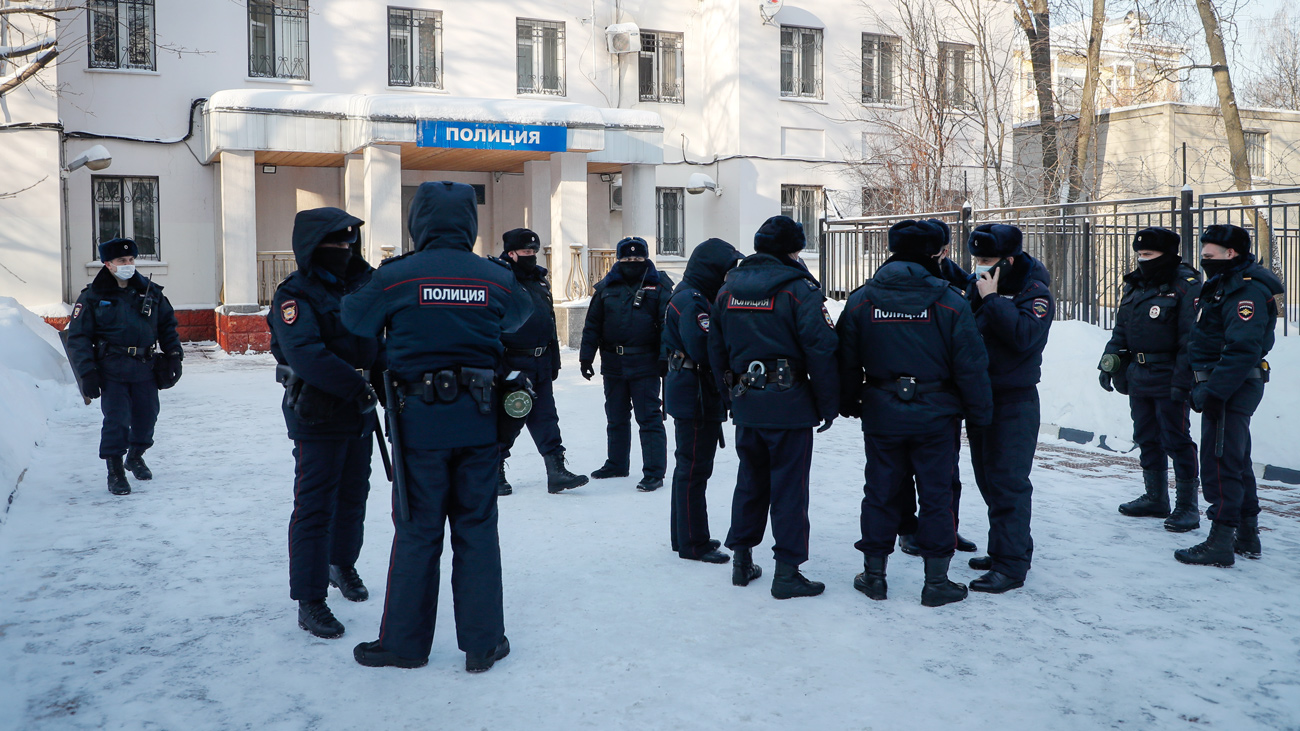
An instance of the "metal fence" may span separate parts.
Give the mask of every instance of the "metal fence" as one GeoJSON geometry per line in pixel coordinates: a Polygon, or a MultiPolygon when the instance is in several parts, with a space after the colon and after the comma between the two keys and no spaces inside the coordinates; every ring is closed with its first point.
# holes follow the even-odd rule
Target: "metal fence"
{"type": "MultiPolygon", "coordinates": [[[[1193,206],[1194,193],[1186,188],[1180,196],[978,210],[973,209],[822,221],[820,276],[828,297],[842,299],[863,282],[888,258],[887,232],[894,223],[911,218],[936,218],[947,222],[952,230],[952,256],[954,261],[970,271],[970,257],[964,244],[974,226],[986,223],[1004,223],[1017,226],[1023,231],[1025,251],[1042,261],[1051,274],[1058,319],[1077,319],[1110,328],[1122,293],[1122,276],[1135,267],[1131,244],[1134,234],[1145,227],[1162,226],[1181,233],[1184,259],[1195,266],[1200,257],[1195,235],[1205,226],[1215,223],[1233,223],[1251,230],[1253,239],[1262,236],[1271,244],[1269,265],[1287,285],[1300,282],[1300,187],[1268,190],[1203,194],[1193,206]]],[[[1300,304],[1295,296],[1279,298],[1279,308],[1283,313],[1283,334],[1291,334],[1300,322],[1300,304]]],[[[1256,241],[1256,252],[1263,250],[1256,241]]]]}
{"type": "Polygon", "coordinates": [[[261,251],[257,253],[258,300],[260,305],[269,306],[281,281],[298,269],[293,251],[261,251]]]}

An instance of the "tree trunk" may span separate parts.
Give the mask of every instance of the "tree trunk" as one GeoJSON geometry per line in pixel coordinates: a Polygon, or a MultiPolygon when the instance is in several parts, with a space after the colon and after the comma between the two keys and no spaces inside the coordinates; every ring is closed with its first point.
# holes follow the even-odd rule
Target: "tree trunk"
{"type": "Polygon", "coordinates": [[[1091,26],[1087,50],[1085,82],[1083,87],[1073,163],[1069,175],[1069,201],[1077,201],[1089,196],[1085,196],[1084,185],[1084,177],[1088,160],[1089,147],[1096,121],[1096,104],[1102,40],[1106,15],[1106,0],[1093,0],[1091,26]]]}
{"type": "Polygon", "coordinates": [[[1016,14],[1029,43],[1031,65],[1039,111],[1044,190],[1038,192],[1043,203],[1054,203],[1061,179],[1058,140],[1058,123],[1055,115],[1051,63],[1050,11],[1047,0],[1017,0],[1018,9],[1016,14]]]}

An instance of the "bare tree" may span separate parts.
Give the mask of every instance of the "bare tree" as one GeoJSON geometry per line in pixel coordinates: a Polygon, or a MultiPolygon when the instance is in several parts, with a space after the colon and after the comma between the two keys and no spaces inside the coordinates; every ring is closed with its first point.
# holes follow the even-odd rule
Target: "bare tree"
{"type": "Polygon", "coordinates": [[[1264,51],[1262,66],[1258,71],[1250,75],[1241,86],[1241,97],[1248,105],[1287,109],[1300,109],[1300,17],[1292,17],[1285,7],[1276,13],[1259,40],[1264,51]]]}
{"type": "Polygon", "coordinates": [[[1016,0],[1015,16],[1028,41],[1032,72],[1039,113],[1039,130],[1043,178],[1042,184],[1043,196],[1038,202],[1050,202],[1061,181],[1058,139],[1058,123],[1055,112],[1052,71],[1051,32],[1051,12],[1047,0],[1016,0]]]}
{"type": "Polygon", "coordinates": [[[1106,0],[1093,0],[1087,48],[1085,80],[1082,91],[1074,155],[1069,174],[1069,201],[1076,201],[1084,197],[1084,173],[1087,167],[1089,147],[1092,143],[1096,117],[1097,88],[1099,79],[1101,50],[1106,19],[1106,0]]]}

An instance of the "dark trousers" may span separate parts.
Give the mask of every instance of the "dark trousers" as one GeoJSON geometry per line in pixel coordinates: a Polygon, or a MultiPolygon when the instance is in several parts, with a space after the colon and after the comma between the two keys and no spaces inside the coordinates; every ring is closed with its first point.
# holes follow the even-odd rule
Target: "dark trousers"
{"type": "Polygon", "coordinates": [[[1033,548],[1030,526],[1031,518],[1032,486],[1029,477],[1033,464],[1039,426],[1040,405],[1036,387],[1030,397],[1021,397],[1010,401],[1002,400],[995,392],[993,420],[991,426],[981,427],[968,426],[972,463],[978,487],[988,508],[989,526],[988,552],[994,570],[1015,579],[1024,579],[1030,566],[1033,548]]]}
{"type": "Polygon", "coordinates": [[[129,447],[146,449],[152,446],[155,426],[159,412],[159,391],[154,380],[129,382],[104,379],[102,383],[100,400],[103,417],[99,455],[101,459],[126,455],[129,447]]]}
{"type": "Polygon", "coordinates": [[[666,471],[666,434],[660,405],[660,379],[655,376],[632,379],[606,375],[603,378],[607,424],[608,462],[621,471],[630,470],[631,418],[634,412],[639,429],[644,477],[663,479],[666,471]]]}
{"type": "Polygon", "coordinates": [[[328,569],[330,565],[349,566],[356,563],[363,541],[365,510],[370,488],[371,462],[373,437],[361,438],[297,440],[293,452],[295,463],[294,508],[288,530],[290,599],[311,601],[325,599],[328,591],[328,569]]]}
{"type": "MultiPolygon", "coordinates": [[[[1203,490],[1207,505],[1206,515],[1210,520],[1237,527],[1241,518],[1257,516],[1260,512],[1256,482],[1251,458],[1250,413],[1228,410],[1224,414],[1225,424],[1222,457],[1215,457],[1218,420],[1203,416],[1201,428],[1201,474],[1203,490]]],[[[1231,398],[1228,403],[1229,409],[1234,402],[1231,398]]]]}
{"type": "Polygon", "coordinates": [[[1190,404],[1166,398],[1130,396],[1130,407],[1134,428],[1134,442],[1139,446],[1141,467],[1145,471],[1167,472],[1171,458],[1176,479],[1189,481],[1197,479],[1197,447],[1190,435],[1190,404]]]}
{"type": "Polygon", "coordinates": [[[912,491],[913,475],[920,500],[916,540],[922,557],[945,557],[954,554],[956,543],[956,523],[953,513],[952,472],[954,468],[952,430],[946,429],[935,433],[919,435],[864,435],[866,456],[864,495],[861,505],[861,540],[854,545],[867,556],[886,556],[893,552],[899,519],[899,493],[912,491]]]}
{"type": "Polygon", "coordinates": [[[672,481],[672,502],[670,524],[671,548],[685,558],[697,558],[709,550],[710,531],[707,512],[706,493],[707,483],[713,471],[715,455],[722,432],[722,423],[714,421],[687,419],[674,419],[676,444],[675,451],[675,465],[672,481]]]}
{"type": "Polygon", "coordinates": [[[411,520],[407,523],[394,514],[395,531],[379,640],[383,648],[409,660],[427,658],[433,641],[440,580],[440,565],[445,528],[450,523],[452,558],[451,584],[458,645],[463,652],[484,654],[495,648],[504,636],[501,560],[498,533],[496,474],[500,458],[496,444],[443,450],[404,449],[411,520]]]}
{"type": "Polygon", "coordinates": [[[501,449],[502,458],[507,458],[518,436],[526,424],[540,454],[544,456],[563,451],[553,386],[548,368],[546,372],[539,374],[535,371],[528,374],[533,383],[535,396],[532,409],[525,419],[502,418],[501,449]]]}
{"type": "MultiPolygon", "coordinates": [[[[908,479],[904,487],[897,495],[897,505],[900,515],[897,533],[901,535],[915,535],[918,529],[917,510],[917,487],[914,475],[908,479]]],[[[952,510],[954,525],[959,527],[959,510],[962,487],[959,468],[961,436],[961,423],[959,419],[954,426],[953,466],[951,482],[952,496],[952,510]]]]}
{"type": "Polygon", "coordinates": [[[773,554],[776,560],[795,567],[807,561],[809,548],[809,480],[812,456],[813,432],[812,428],[783,430],[736,427],[736,448],[739,459],[737,482],[733,498],[731,527],[725,543],[728,548],[753,547],[762,542],[770,509],[774,542],[773,554]]]}

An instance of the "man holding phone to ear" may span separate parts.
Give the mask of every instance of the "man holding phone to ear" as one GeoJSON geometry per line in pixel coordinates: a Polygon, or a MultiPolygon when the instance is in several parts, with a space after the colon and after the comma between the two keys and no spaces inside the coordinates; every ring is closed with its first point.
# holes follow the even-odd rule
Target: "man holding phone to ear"
{"type": "Polygon", "coordinates": [[[967,424],[972,463],[980,491],[989,509],[988,555],[971,559],[970,567],[987,573],[969,583],[970,590],[999,594],[1023,586],[1034,549],[1030,531],[1032,487],[1030,479],[1039,426],[1040,408],[1037,384],[1040,380],[1042,357],[1054,312],[1049,273],[1041,263],[1022,251],[1022,232],[1015,226],[984,223],[971,232],[967,245],[974,259],[975,278],[968,288],[968,296],[987,350],[993,397],[993,417],[990,426],[975,427],[973,417],[967,424]]]}

